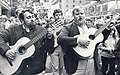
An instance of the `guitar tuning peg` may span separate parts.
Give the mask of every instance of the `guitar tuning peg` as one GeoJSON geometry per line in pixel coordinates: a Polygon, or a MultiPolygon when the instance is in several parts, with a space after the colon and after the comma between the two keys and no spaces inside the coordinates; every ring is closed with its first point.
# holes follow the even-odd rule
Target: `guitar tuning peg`
{"type": "Polygon", "coordinates": [[[114,20],[116,20],[120,18],[120,13],[116,13],[113,17],[114,20]]]}

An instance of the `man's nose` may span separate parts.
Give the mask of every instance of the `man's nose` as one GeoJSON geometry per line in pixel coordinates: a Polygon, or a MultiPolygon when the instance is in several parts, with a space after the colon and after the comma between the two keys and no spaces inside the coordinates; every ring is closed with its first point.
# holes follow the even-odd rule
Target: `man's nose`
{"type": "Polygon", "coordinates": [[[79,15],[79,17],[81,20],[83,16],[81,15],[79,15]]]}
{"type": "Polygon", "coordinates": [[[79,17],[82,17],[84,15],[80,14],[79,13],[79,17]]]}
{"type": "Polygon", "coordinates": [[[31,21],[32,22],[34,22],[33,18],[31,21]]]}

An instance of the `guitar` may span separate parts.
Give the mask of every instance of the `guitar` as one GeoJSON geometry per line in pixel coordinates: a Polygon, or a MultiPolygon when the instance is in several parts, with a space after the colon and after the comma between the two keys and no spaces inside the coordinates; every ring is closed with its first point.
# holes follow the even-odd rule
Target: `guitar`
{"type": "Polygon", "coordinates": [[[97,29],[95,28],[89,28],[86,32],[85,34],[82,34],[78,36],[81,37],[85,39],[88,39],[90,42],[88,46],[86,47],[85,47],[78,45],[75,47],[73,47],[74,51],[78,54],[79,54],[80,57],[84,59],[86,59],[90,57],[94,52],[96,44],[102,41],[103,40],[103,36],[104,35],[100,34],[96,37],[95,37],[93,40],[92,35],[94,35],[94,33],[95,33],[97,29]]]}
{"type": "Polygon", "coordinates": [[[81,34],[77,37],[79,38],[88,39],[88,41],[90,41],[89,45],[86,47],[79,45],[79,44],[75,47],[73,47],[73,49],[81,58],[86,59],[90,57],[94,52],[96,44],[102,41],[103,40],[103,36],[101,32],[108,26],[110,25],[111,21],[116,19],[119,18],[119,15],[115,15],[115,17],[111,18],[107,23],[98,29],[94,28],[90,28],[86,31],[85,32],[84,34],[81,34]]]}
{"type": "Polygon", "coordinates": [[[10,60],[9,58],[6,58],[1,55],[0,56],[0,70],[2,74],[7,75],[11,75],[17,71],[21,64],[24,59],[28,58],[34,54],[35,50],[35,46],[33,44],[44,36],[47,32],[48,31],[44,31],[42,32],[38,35],[32,39],[30,40],[29,38],[25,37],[21,38],[17,41],[15,45],[11,46],[10,47],[12,51],[13,49],[16,53],[16,56],[14,60],[10,60]]]}
{"type": "Polygon", "coordinates": [[[58,46],[57,39],[58,35],[63,27],[64,22],[65,21],[60,19],[52,23],[53,28],[54,30],[54,34],[53,32],[54,36],[54,40],[55,42],[54,43],[54,47],[57,47],[58,46]]]}

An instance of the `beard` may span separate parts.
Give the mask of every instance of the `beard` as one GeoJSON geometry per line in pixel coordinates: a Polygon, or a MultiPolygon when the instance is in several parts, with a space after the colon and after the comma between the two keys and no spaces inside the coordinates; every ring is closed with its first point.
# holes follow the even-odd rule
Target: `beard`
{"type": "Polygon", "coordinates": [[[36,24],[35,22],[31,22],[30,25],[31,28],[34,28],[36,24]]]}
{"type": "Polygon", "coordinates": [[[81,24],[84,24],[84,21],[80,21],[77,23],[81,24]]]}
{"type": "Polygon", "coordinates": [[[36,23],[34,22],[30,22],[29,24],[25,23],[23,24],[25,24],[27,28],[31,29],[35,28],[36,23]]]}
{"type": "Polygon", "coordinates": [[[85,19],[82,17],[78,17],[80,18],[76,18],[75,21],[77,24],[81,24],[80,25],[85,23],[85,19]]]}
{"type": "Polygon", "coordinates": [[[75,24],[82,25],[85,23],[84,20],[79,20],[75,22],[77,23],[75,24]]]}

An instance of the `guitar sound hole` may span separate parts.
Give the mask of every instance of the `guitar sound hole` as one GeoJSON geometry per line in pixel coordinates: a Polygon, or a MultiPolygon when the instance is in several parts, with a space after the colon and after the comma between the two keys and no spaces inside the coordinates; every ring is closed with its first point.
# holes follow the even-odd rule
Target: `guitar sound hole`
{"type": "Polygon", "coordinates": [[[95,36],[93,35],[89,35],[89,39],[94,40],[95,38],[95,36]]]}
{"type": "Polygon", "coordinates": [[[24,46],[20,46],[22,47],[19,47],[18,52],[19,54],[23,54],[27,51],[26,50],[24,46]]]}

